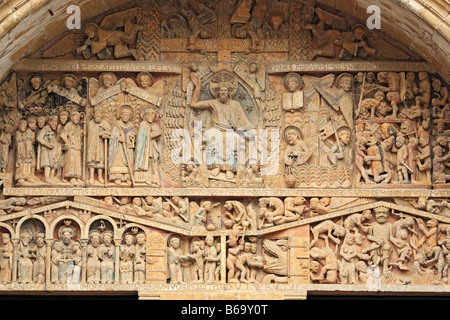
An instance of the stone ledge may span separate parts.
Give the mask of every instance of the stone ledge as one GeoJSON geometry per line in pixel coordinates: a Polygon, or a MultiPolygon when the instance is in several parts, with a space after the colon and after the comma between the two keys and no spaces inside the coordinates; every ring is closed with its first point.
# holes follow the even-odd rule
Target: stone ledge
{"type": "Polygon", "coordinates": [[[88,60],[47,60],[49,59],[41,60],[23,59],[11,69],[18,72],[90,72],[108,71],[115,72],[150,72],[157,73],[159,72],[171,74],[179,74],[183,71],[181,65],[176,63],[140,61],[130,61],[112,60],[108,61],[88,60]]]}
{"type": "Polygon", "coordinates": [[[224,284],[219,283],[215,284],[129,284],[77,284],[73,285],[55,284],[0,284],[0,294],[17,294],[29,292],[38,293],[68,293],[75,294],[100,293],[138,293],[139,299],[144,300],[304,300],[309,295],[320,295],[332,293],[334,295],[360,295],[387,294],[392,295],[410,293],[417,294],[446,295],[450,293],[450,285],[381,285],[377,286],[369,285],[311,284],[224,284]]]}
{"type": "Polygon", "coordinates": [[[267,66],[267,73],[272,74],[290,72],[320,72],[324,73],[328,72],[361,71],[404,71],[419,72],[424,71],[432,73],[436,73],[436,69],[430,64],[426,62],[396,61],[357,61],[350,63],[343,61],[306,61],[308,62],[300,61],[291,61],[287,62],[278,62],[272,63],[267,66]]]}
{"type": "Polygon", "coordinates": [[[329,293],[338,294],[372,294],[376,293],[391,294],[401,294],[405,293],[424,294],[437,294],[441,295],[450,293],[450,285],[381,285],[377,286],[369,285],[348,285],[326,284],[309,284],[302,287],[310,294],[325,294],[329,293]]]}
{"type": "Polygon", "coordinates": [[[286,293],[278,291],[236,291],[213,292],[195,292],[189,291],[167,292],[138,292],[139,298],[141,300],[242,300],[306,300],[307,295],[305,290],[286,293]]]}

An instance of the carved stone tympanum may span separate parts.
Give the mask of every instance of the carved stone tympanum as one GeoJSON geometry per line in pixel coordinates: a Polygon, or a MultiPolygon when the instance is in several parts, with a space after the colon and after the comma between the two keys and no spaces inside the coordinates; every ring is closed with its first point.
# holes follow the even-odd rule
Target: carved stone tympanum
{"type": "Polygon", "coordinates": [[[306,290],[320,292],[447,292],[450,257],[450,208],[447,191],[450,178],[449,84],[426,62],[408,49],[413,46],[366,27],[364,22],[327,6],[328,1],[300,0],[276,1],[151,0],[147,1],[123,1],[122,5],[83,22],[80,30],[68,30],[14,66],[10,74],[0,85],[0,177],[2,188],[0,203],[0,291],[66,293],[135,292],[151,298],[211,298],[304,297],[306,290]]]}

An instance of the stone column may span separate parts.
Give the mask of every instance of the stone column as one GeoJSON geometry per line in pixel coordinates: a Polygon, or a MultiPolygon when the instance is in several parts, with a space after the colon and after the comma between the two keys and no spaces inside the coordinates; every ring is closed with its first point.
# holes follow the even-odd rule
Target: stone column
{"type": "Polygon", "coordinates": [[[82,248],[82,264],[81,279],[81,283],[84,284],[86,283],[87,277],[86,272],[87,274],[87,257],[86,252],[89,239],[80,239],[80,241],[82,248]]]}
{"type": "Polygon", "coordinates": [[[14,248],[13,251],[13,255],[12,274],[12,283],[16,283],[17,281],[17,253],[20,240],[21,239],[11,239],[14,248]]]}
{"type": "Polygon", "coordinates": [[[117,238],[115,240],[114,238],[115,250],[114,274],[114,283],[120,283],[120,248],[122,241],[122,239],[121,238],[117,238]]]}
{"type": "Polygon", "coordinates": [[[221,283],[222,283],[226,284],[227,280],[226,278],[227,274],[226,258],[227,254],[226,249],[226,235],[221,235],[221,249],[220,258],[221,268],[220,272],[221,276],[221,283]]]}
{"type": "Polygon", "coordinates": [[[51,283],[51,252],[54,241],[53,239],[45,239],[46,246],[47,246],[46,260],[45,283],[47,284],[51,283]]]}

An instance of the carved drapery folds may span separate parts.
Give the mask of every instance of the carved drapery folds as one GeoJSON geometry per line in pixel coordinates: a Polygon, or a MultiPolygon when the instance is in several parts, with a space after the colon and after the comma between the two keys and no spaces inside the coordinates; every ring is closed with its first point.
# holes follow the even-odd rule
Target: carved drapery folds
{"type": "Polygon", "coordinates": [[[326,220],[313,226],[311,232],[314,238],[310,249],[311,265],[311,280],[315,283],[327,283],[360,284],[376,287],[380,285],[436,285],[448,283],[447,261],[448,249],[448,224],[431,217],[426,218],[418,217],[400,212],[386,206],[379,206],[337,219],[326,220]]]}
{"type": "Polygon", "coordinates": [[[367,29],[364,25],[310,0],[274,1],[241,1],[228,5],[218,1],[180,0],[168,2],[156,1],[134,2],[82,24],[82,29],[68,32],[18,64],[0,87],[0,175],[3,191],[0,206],[0,290],[139,290],[144,291],[242,289],[314,290],[325,283],[330,291],[350,284],[377,291],[384,286],[448,285],[448,253],[450,214],[448,201],[449,159],[449,85],[427,64],[392,40],[367,29]]]}
{"type": "MultiPolygon", "coordinates": [[[[447,246],[450,207],[445,199],[410,198],[408,202],[327,196],[319,198],[297,196],[293,197],[264,197],[217,201],[188,199],[179,208],[189,208],[183,213],[186,219],[167,219],[156,205],[153,217],[136,214],[147,205],[130,199],[78,197],[73,201],[64,201],[33,208],[28,206],[2,217],[2,237],[0,263],[3,289],[14,283],[32,288],[68,288],[72,290],[91,288],[102,288],[114,284],[117,288],[142,287],[151,283],[187,285],[207,285],[266,284],[311,284],[362,285],[375,289],[382,285],[444,285],[448,283],[447,246]]],[[[153,205],[166,203],[179,204],[180,197],[175,196],[165,202],[155,199],[153,205]]]]}
{"type": "Polygon", "coordinates": [[[188,82],[184,93],[177,82],[170,88],[165,87],[169,81],[146,72],[137,73],[133,78],[120,78],[113,72],[103,72],[96,78],[78,77],[73,74],[63,74],[60,80],[45,79],[39,74],[31,74],[21,86],[16,114],[5,110],[2,136],[2,170],[18,187],[39,186],[85,187],[114,185],[129,187],[149,186],[240,187],[262,188],[267,187],[312,188],[355,187],[371,188],[412,186],[419,187],[442,186],[446,184],[446,131],[448,100],[448,89],[437,76],[424,72],[382,72],[332,73],[320,76],[290,72],[276,79],[262,75],[261,63],[249,61],[247,67],[242,63],[233,67],[235,72],[191,69],[183,79],[188,82]],[[229,92],[223,102],[217,96],[221,86],[229,92]],[[15,169],[6,171],[11,155],[15,153],[15,169]],[[273,84],[281,82],[278,97],[273,84]],[[228,131],[234,132],[234,140],[226,135],[228,131]]]}

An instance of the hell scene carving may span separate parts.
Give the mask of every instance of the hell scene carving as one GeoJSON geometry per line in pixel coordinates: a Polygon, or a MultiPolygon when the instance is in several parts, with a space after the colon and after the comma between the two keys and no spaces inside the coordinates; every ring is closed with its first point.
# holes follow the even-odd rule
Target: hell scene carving
{"type": "Polygon", "coordinates": [[[0,86],[0,175],[3,190],[0,202],[0,290],[137,290],[156,293],[176,287],[203,290],[214,288],[276,288],[314,290],[324,284],[327,291],[351,285],[377,290],[386,286],[395,291],[407,286],[443,286],[448,284],[450,207],[447,193],[450,177],[449,86],[431,66],[397,41],[312,0],[275,1],[271,0],[210,1],[190,0],[156,1],[131,2],[83,23],[81,30],[69,30],[16,65],[0,86]]]}

